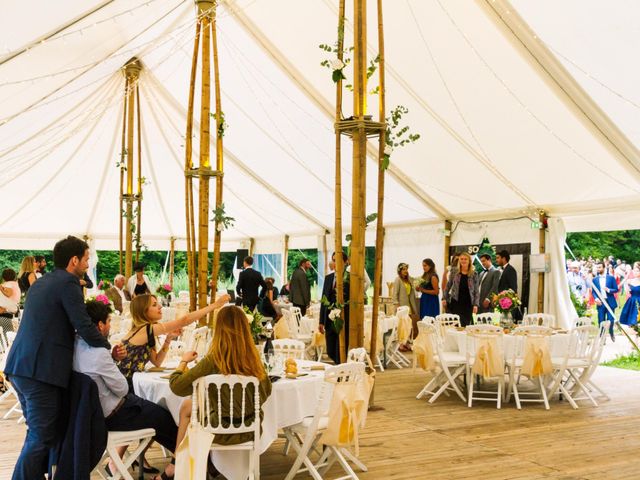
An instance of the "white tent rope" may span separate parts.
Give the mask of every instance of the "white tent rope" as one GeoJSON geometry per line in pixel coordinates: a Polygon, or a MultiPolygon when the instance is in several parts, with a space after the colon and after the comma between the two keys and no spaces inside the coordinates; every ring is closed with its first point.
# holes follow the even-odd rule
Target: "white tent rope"
{"type": "Polygon", "coordinates": [[[477,158],[480,163],[504,185],[510,189],[524,201],[528,205],[536,206],[536,202],[528,196],[504,175],[500,171],[498,167],[494,164],[483,148],[465,116],[459,104],[456,100],[440,68],[426,39],[409,0],[405,0],[412,16],[420,37],[431,61],[454,107],[475,143],[481,154],[477,158]]]}
{"type": "Polygon", "coordinates": [[[640,188],[634,186],[622,181],[617,177],[600,167],[596,162],[592,162],[579,152],[552,129],[537,115],[527,107],[520,98],[495,71],[475,47],[444,6],[440,0],[435,0],[438,4],[470,49],[503,88],[516,102],[523,110],[552,136],[578,158],[586,163],[603,175],[620,185],[636,193],[640,193],[640,188]]]}
{"type": "MultiPolygon", "coordinates": [[[[329,229],[326,225],[292,202],[257,175],[234,154],[225,147],[225,156],[233,163],[253,179],[253,180],[279,199],[281,202],[324,230],[329,229]]],[[[175,99],[160,82],[151,75],[151,78],[157,91],[181,117],[186,118],[186,113],[181,105],[179,105],[175,99]]],[[[176,133],[180,134],[178,129],[169,115],[161,106],[157,98],[153,97],[168,121],[173,127],[176,133]]],[[[199,122],[194,120],[194,128],[199,128],[199,122]]],[[[150,88],[150,95],[154,95],[153,90],[150,88]]],[[[213,141],[213,135],[211,135],[213,141]]]]}
{"type": "Polygon", "coordinates": [[[99,204],[100,199],[103,198],[106,182],[109,175],[109,166],[113,164],[114,155],[116,146],[118,143],[122,119],[122,112],[124,109],[124,104],[121,104],[122,106],[119,112],[116,112],[116,119],[113,138],[110,144],[109,152],[105,159],[102,173],[100,180],[99,188],[97,189],[95,198],[92,203],[92,207],[86,229],[86,234],[90,235],[93,230],[95,219],[99,204]]]}
{"type": "MultiPolygon", "coordinates": [[[[46,158],[51,153],[65,143],[67,139],[73,136],[89,126],[90,125],[94,125],[90,128],[94,129],[98,122],[91,122],[86,119],[87,121],[80,123],[72,132],[55,143],[55,145],[45,152],[40,154],[39,159],[37,156],[27,161],[19,157],[16,160],[22,162],[18,166],[23,168],[21,170],[14,174],[6,181],[0,183],[0,188],[16,180],[26,173],[32,168],[46,158]]],[[[100,120],[109,107],[107,105],[103,110],[90,120],[100,120]]],[[[110,92],[105,92],[104,97],[115,94],[115,88],[110,92]]],[[[7,169],[3,170],[3,174],[7,174],[7,169]]],[[[89,114],[93,113],[91,110],[89,114]]]]}
{"type": "MultiPolygon", "coordinates": [[[[116,80],[116,75],[112,73],[111,77],[90,93],[83,99],[59,116],[55,118],[40,129],[15,145],[12,145],[0,151],[0,159],[11,153],[26,144],[46,133],[52,128],[56,130],[64,131],[70,122],[62,124],[62,120],[77,110],[81,110],[80,114],[76,117],[74,119],[86,114],[87,112],[79,109],[85,104],[95,105],[94,98],[104,89],[109,89],[109,83],[114,83],[116,80]]],[[[0,162],[1,165],[5,162],[0,162]]]]}
{"type": "MultiPolygon", "coordinates": [[[[18,207],[14,209],[10,215],[0,222],[0,227],[5,226],[9,221],[15,217],[38,196],[51,185],[58,176],[63,173],[70,162],[75,159],[78,153],[85,144],[93,135],[93,133],[99,124],[99,122],[93,123],[80,143],[73,152],[57,170],[53,172],[53,175],[44,182],[43,186],[36,190],[34,192],[29,198],[18,207]]],[[[103,114],[106,112],[106,109],[103,114]]]]}

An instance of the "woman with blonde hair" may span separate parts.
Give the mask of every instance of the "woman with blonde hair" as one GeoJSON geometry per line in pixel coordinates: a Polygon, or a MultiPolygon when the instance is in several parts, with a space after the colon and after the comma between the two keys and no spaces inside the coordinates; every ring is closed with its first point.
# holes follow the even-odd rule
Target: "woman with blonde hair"
{"type": "MultiPolygon", "coordinates": [[[[413,335],[414,339],[417,335],[417,323],[419,319],[419,311],[418,302],[416,297],[414,285],[417,279],[410,276],[408,270],[409,266],[405,263],[400,263],[397,268],[398,275],[394,281],[393,290],[393,301],[400,306],[405,306],[409,307],[409,315],[412,321],[413,335]]],[[[399,349],[404,352],[411,351],[411,347],[407,344],[402,344],[399,349]]]]}
{"type": "Polygon", "coordinates": [[[160,367],[165,358],[172,340],[180,335],[179,329],[196,321],[228,303],[230,297],[226,294],[217,299],[214,303],[203,308],[189,313],[178,319],[171,321],[159,323],[162,318],[162,307],[155,295],[143,294],[134,297],[130,304],[130,310],[132,318],[132,329],[121,343],[126,348],[127,356],[118,363],[118,367],[126,378],[129,385],[129,391],[133,394],[133,387],[132,380],[133,374],[139,371],[143,371],[147,362],[151,361],[155,366],[160,367]],[[165,341],[160,350],[156,351],[156,337],[160,335],[166,335],[165,341]]]}
{"type": "MultiPolygon", "coordinates": [[[[246,316],[240,307],[226,306],[220,310],[218,314],[212,343],[209,352],[191,369],[187,368],[188,363],[196,359],[196,352],[185,352],[177,369],[170,376],[170,387],[173,393],[180,396],[190,396],[193,392],[193,382],[199,378],[213,374],[250,376],[258,379],[259,387],[260,405],[262,406],[271,393],[271,383],[267,375],[250,331],[246,316]]],[[[246,388],[244,402],[241,393],[241,388],[239,384],[233,390],[233,420],[223,417],[222,424],[231,421],[235,424],[241,423],[241,407],[245,405],[245,424],[250,424],[253,418],[255,392],[251,385],[246,388]]],[[[214,443],[221,445],[234,445],[253,440],[251,432],[239,434],[215,435],[214,443]]],[[[191,400],[187,399],[182,403],[180,421],[178,429],[177,446],[181,443],[189,423],[191,412],[191,400]]],[[[210,390],[211,424],[218,424],[218,391],[210,390]]],[[[227,390],[220,390],[222,411],[228,411],[231,391],[227,390]]],[[[260,409],[260,423],[264,414],[260,409]]]]}
{"type": "Polygon", "coordinates": [[[32,256],[25,256],[21,264],[18,275],[18,284],[23,294],[26,294],[31,285],[36,281],[36,267],[35,258],[32,256]]]}
{"type": "Polygon", "coordinates": [[[479,302],[479,281],[472,262],[471,256],[466,252],[462,252],[459,256],[457,269],[451,271],[447,283],[443,296],[443,305],[447,310],[448,313],[459,315],[462,327],[473,323],[472,314],[477,313],[479,302]]]}

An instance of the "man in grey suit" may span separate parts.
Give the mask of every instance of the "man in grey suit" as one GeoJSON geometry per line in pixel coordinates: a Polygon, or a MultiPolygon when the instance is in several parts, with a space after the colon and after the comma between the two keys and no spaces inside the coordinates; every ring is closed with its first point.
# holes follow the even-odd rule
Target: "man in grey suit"
{"type": "Polygon", "coordinates": [[[292,274],[289,285],[291,303],[300,309],[303,316],[306,314],[306,310],[310,303],[310,285],[306,274],[307,270],[311,268],[311,263],[308,259],[304,258],[299,262],[299,267],[292,274]]]}
{"type": "Polygon", "coordinates": [[[492,296],[498,292],[498,286],[501,274],[499,270],[492,264],[491,257],[489,254],[482,254],[480,257],[480,261],[484,269],[484,270],[480,275],[480,303],[478,313],[485,313],[493,311],[492,305],[491,304],[492,296]]]}

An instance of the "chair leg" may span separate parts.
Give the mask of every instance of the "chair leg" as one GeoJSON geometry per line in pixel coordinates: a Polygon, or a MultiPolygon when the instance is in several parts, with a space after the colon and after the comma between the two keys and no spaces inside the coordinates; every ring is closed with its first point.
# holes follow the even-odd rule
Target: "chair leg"
{"type": "Polygon", "coordinates": [[[347,478],[351,478],[357,480],[358,478],[357,476],[342,454],[339,449],[333,446],[328,447],[333,450],[333,453],[345,472],[349,475],[347,478]]]}
{"type": "Polygon", "coordinates": [[[367,472],[369,470],[368,469],[365,464],[358,459],[352,452],[345,448],[342,448],[341,450],[346,459],[354,464],[358,468],[363,472],[367,472]]]}
{"type": "Polygon", "coordinates": [[[467,381],[468,403],[468,407],[472,407],[473,394],[474,386],[474,379],[469,370],[467,372],[467,381]]]}
{"type": "Polygon", "coordinates": [[[546,411],[550,409],[550,406],[548,401],[546,389],[544,385],[544,383],[541,376],[539,378],[538,376],[538,381],[543,399],[546,411]]]}

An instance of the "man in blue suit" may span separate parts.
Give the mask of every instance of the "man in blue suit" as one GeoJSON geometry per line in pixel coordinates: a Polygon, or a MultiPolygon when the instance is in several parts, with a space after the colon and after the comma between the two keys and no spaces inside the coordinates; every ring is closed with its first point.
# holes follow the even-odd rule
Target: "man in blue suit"
{"type": "Polygon", "coordinates": [[[612,341],[615,342],[615,337],[613,332],[614,320],[612,313],[617,307],[617,302],[614,293],[618,292],[618,287],[614,276],[606,274],[604,263],[598,261],[597,266],[597,276],[593,279],[591,287],[593,296],[597,305],[598,319],[599,324],[606,320],[611,320],[609,331],[612,341]],[[610,306],[610,312],[607,308],[606,305],[610,306]]]}
{"type": "Polygon", "coordinates": [[[90,346],[111,349],[108,341],[98,332],[87,313],[79,281],[88,269],[89,249],[87,243],[75,237],[70,236],[56,243],[53,252],[55,270],[39,279],[31,288],[27,297],[22,321],[15,340],[9,353],[4,371],[17,392],[26,420],[28,429],[24,444],[13,473],[12,480],[41,480],[48,469],[50,449],[56,446],[62,412],[62,393],[67,388],[72,368],[75,335],[76,331],[90,346]]]}

